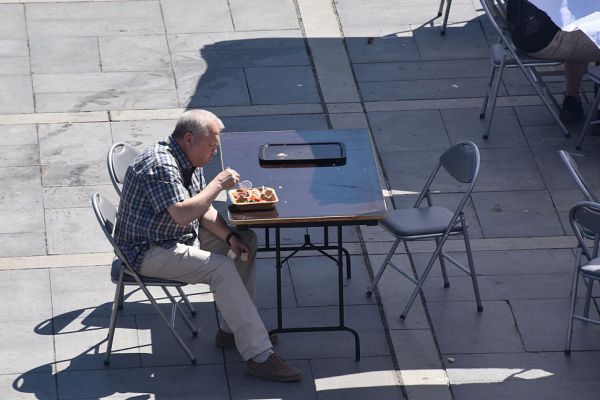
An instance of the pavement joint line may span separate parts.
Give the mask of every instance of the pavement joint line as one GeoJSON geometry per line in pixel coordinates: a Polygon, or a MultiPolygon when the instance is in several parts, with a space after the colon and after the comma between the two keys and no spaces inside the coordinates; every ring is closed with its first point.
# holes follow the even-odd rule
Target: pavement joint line
{"type": "MultiPolygon", "coordinates": [[[[113,252],[53,255],[10,257],[0,257],[0,271],[7,270],[53,268],[78,267],[111,264],[113,257],[113,252]]],[[[571,249],[575,247],[574,239],[569,236],[557,236],[551,237],[509,238],[477,239],[471,239],[471,244],[473,251],[529,250],[560,249],[571,249]]],[[[392,241],[382,241],[366,240],[365,243],[369,256],[386,254],[392,241]],[[377,245],[381,245],[381,253],[373,247],[377,245]]],[[[451,240],[446,243],[445,251],[464,251],[464,243],[459,240],[451,240]]],[[[411,247],[411,253],[425,253],[433,251],[430,246],[417,244],[411,247]]],[[[273,258],[273,252],[261,253],[260,258],[273,258]]],[[[356,251],[351,251],[352,255],[358,255],[362,254],[357,247],[356,251]]],[[[349,246],[360,245],[356,242],[348,242],[349,246]]],[[[404,254],[404,250],[398,250],[397,254],[404,254]]],[[[313,255],[306,253],[307,258],[313,255]]]]}

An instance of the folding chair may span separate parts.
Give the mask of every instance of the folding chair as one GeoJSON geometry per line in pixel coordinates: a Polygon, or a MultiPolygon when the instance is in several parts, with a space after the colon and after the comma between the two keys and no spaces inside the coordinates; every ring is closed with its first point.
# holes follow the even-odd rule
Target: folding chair
{"type": "MultiPolygon", "coordinates": [[[[115,189],[119,196],[121,195],[121,190],[125,177],[128,168],[136,157],[141,153],[138,149],[124,142],[117,142],[110,147],[107,156],[107,165],[110,178],[115,189]]],[[[176,289],[186,305],[192,316],[196,316],[197,312],[182,289],[176,285],[176,289]]],[[[119,307],[122,308],[123,301],[121,296],[119,303],[119,307]]]]}
{"type": "Polygon", "coordinates": [[[440,0],[440,3],[438,13],[438,17],[442,16],[444,5],[445,2],[446,4],[446,8],[440,34],[444,36],[446,32],[446,28],[450,10],[452,2],[452,0],[440,0]]]}
{"type": "Polygon", "coordinates": [[[467,141],[454,145],[442,154],[419,195],[413,208],[399,209],[389,211],[387,216],[380,224],[396,238],[392,246],[367,293],[367,297],[371,295],[387,266],[391,266],[416,286],[400,316],[404,320],[408,312],[431,270],[436,259],[439,258],[444,281],[444,287],[450,287],[445,265],[445,259],[453,264],[471,277],[476,299],[478,312],[483,310],[480,297],[466,223],[463,209],[472,191],[478,176],[480,163],[479,150],[475,144],[467,141]],[[412,241],[431,240],[435,240],[437,246],[420,278],[414,278],[394,264],[391,260],[400,242],[404,243],[412,267],[414,267],[407,242],[412,241]],[[431,196],[431,186],[442,167],[453,178],[459,182],[467,185],[463,195],[458,205],[454,211],[434,205],[431,196]],[[463,236],[468,259],[468,266],[463,265],[443,251],[443,247],[448,237],[457,235],[463,236]],[[427,206],[421,207],[423,200],[427,200],[427,206]]]}
{"type": "Polygon", "coordinates": [[[600,66],[597,65],[587,70],[586,76],[594,83],[595,87],[595,96],[584,124],[576,146],[577,149],[580,150],[585,138],[589,131],[592,125],[600,124],[600,119],[597,118],[598,105],[600,101],[600,66]]]}
{"type": "MultiPolygon", "coordinates": [[[[167,326],[179,344],[190,359],[193,365],[197,362],[196,358],[185,343],[174,327],[177,313],[180,311],[178,303],[169,291],[167,287],[174,287],[179,288],[186,285],[185,283],[141,276],[135,272],[119,248],[113,236],[116,224],[117,210],[113,204],[98,193],[92,193],[92,204],[94,212],[103,231],[114,250],[116,258],[113,262],[111,270],[111,280],[117,285],[113,304],[110,321],[105,365],[109,365],[118,311],[125,285],[134,285],[139,286],[153,306],[158,315],[167,326]],[[149,286],[160,286],[172,304],[171,317],[170,321],[160,309],[155,299],[147,288],[149,286]]],[[[179,313],[195,338],[199,334],[185,313],[179,313]]]]}
{"type": "Polygon", "coordinates": [[[484,133],[483,138],[488,140],[498,95],[505,68],[519,68],[523,73],[559,126],[566,136],[569,136],[569,132],[560,119],[557,111],[561,108],[538,72],[536,68],[545,67],[561,66],[562,61],[546,60],[535,58],[517,49],[513,43],[506,26],[504,6],[496,0],[480,0],[486,15],[499,38],[498,42],[490,47],[491,61],[492,66],[484,100],[480,112],[480,118],[484,119],[489,107],[489,114],[484,133]]]}
{"type": "Polygon", "coordinates": [[[586,235],[592,233],[595,238],[594,242],[597,244],[600,233],[600,204],[596,202],[584,201],[576,204],[571,210],[569,214],[569,220],[578,242],[578,250],[575,265],[572,283],[570,313],[567,333],[565,354],[570,355],[573,330],[573,319],[600,325],[600,320],[590,319],[589,314],[593,284],[596,281],[600,281],[600,260],[596,246],[591,252],[587,245],[586,235]],[[586,286],[586,294],[583,312],[580,316],[575,314],[575,306],[580,275],[583,279],[586,286]],[[582,255],[585,256],[585,264],[582,263],[582,255]]]}

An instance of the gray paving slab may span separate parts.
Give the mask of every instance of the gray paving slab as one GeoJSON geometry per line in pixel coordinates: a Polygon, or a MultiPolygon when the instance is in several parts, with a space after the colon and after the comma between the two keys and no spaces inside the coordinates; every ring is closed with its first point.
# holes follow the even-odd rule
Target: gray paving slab
{"type": "MultiPolygon", "coordinates": [[[[68,371],[103,369],[106,355],[106,341],[110,321],[110,317],[86,317],[57,321],[62,330],[54,336],[54,343],[56,355],[56,371],[68,371]]],[[[124,316],[118,319],[114,338],[112,351],[115,356],[111,363],[111,368],[133,368],[140,367],[140,349],[135,318],[130,316],[124,316]]]]}
{"type": "Polygon", "coordinates": [[[33,82],[34,88],[36,94],[47,93],[83,93],[113,91],[117,88],[121,91],[167,90],[175,88],[172,71],[155,71],[143,72],[116,72],[94,73],[39,74],[34,76],[33,82]]]}
{"type": "Polygon", "coordinates": [[[0,75],[9,75],[26,74],[30,73],[30,65],[29,58],[21,56],[19,57],[4,56],[0,56],[0,75]]]}
{"type": "MultiPolygon", "coordinates": [[[[537,146],[531,148],[544,180],[549,190],[570,190],[578,188],[563,163],[558,153],[564,147],[558,146],[537,146]]],[[[595,173],[600,163],[600,157],[596,147],[592,146],[588,146],[579,151],[573,153],[579,154],[574,157],[580,172],[588,184],[594,187],[600,187],[600,177],[595,173]]],[[[568,151],[573,149],[567,148],[568,151]]]]}
{"type": "Polygon", "coordinates": [[[485,191],[532,190],[541,190],[545,188],[540,172],[531,151],[527,148],[523,147],[517,148],[496,148],[480,149],[481,158],[480,175],[475,188],[477,192],[485,191]]]}
{"type": "MultiPolygon", "coordinates": [[[[376,60],[361,64],[354,64],[357,81],[362,82],[372,81],[373,82],[395,80],[393,81],[434,79],[479,78],[487,78],[489,75],[489,60],[483,59],[469,59],[465,60],[438,60],[434,61],[386,62],[389,60],[376,60]]],[[[366,45],[367,47],[375,45],[380,41],[384,44],[389,39],[381,38],[374,41],[372,45],[366,45]]],[[[484,94],[484,89],[482,86],[482,94],[484,94]]],[[[385,53],[390,49],[385,49],[385,53]]]]}
{"type": "Polygon", "coordinates": [[[488,46],[483,36],[478,19],[473,19],[465,24],[453,25],[450,24],[447,29],[447,33],[444,37],[440,38],[440,32],[439,28],[435,28],[412,26],[415,39],[423,60],[450,59],[468,59],[479,58],[484,59],[489,58],[489,53],[488,46]]]}
{"type": "Polygon", "coordinates": [[[523,126],[534,125],[552,125],[556,124],[556,123],[552,116],[543,105],[531,105],[525,106],[514,107],[520,122],[523,126]]]}
{"type": "MultiPolygon", "coordinates": [[[[221,49],[227,45],[218,43],[215,45],[208,45],[198,50],[198,49],[188,52],[179,52],[174,54],[175,60],[183,59],[204,60],[210,68],[262,67],[277,66],[287,66],[310,65],[306,49],[291,43],[280,47],[269,47],[269,43],[262,45],[258,44],[253,48],[248,45],[249,48],[236,48],[235,44],[231,44],[231,48],[221,49]]],[[[291,38],[287,41],[298,41],[298,39],[291,38]]],[[[255,39],[250,41],[258,42],[260,40],[255,39]]]]}
{"type": "Polygon", "coordinates": [[[398,361],[401,370],[430,369],[442,369],[442,364],[437,349],[433,335],[429,329],[410,329],[408,330],[390,330],[390,335],[398,361]]]}
{"type": "Polygon", "coordinates": [[[56,387],[54,378],[51,370],[51,366],[47,364],[46,368],[40,368],[40,372],[29,372],[25,374],[5,375],[0,375],[0,396],[3,398],[8,398],[16,400],[39,399],[39,398],[48,399],[56,399],[56,387]],[[45,369],[45,372],[41,372],[45,369]]]}
{"type": "Polygon", "coordinates": [[[43,191],[44,207],[48,209],[67,208],[84,208],[91,207],[91,194],[95,192],[101,193],[104,197],[109,199],[113,204],[117,205],[119,201],[119,198],[113,186],[111,185],[100,185],[96,186],[84,186],[62,187],[54,187],[44,188],[43,191]]]}
{"type": "Polygon", "coordinates": [[[60,38],[38,37],[33,37],[30,41],[31,65],[32,72],[41,74],[46,73],[71,73],[94,72],[100,72],[101,68],[101,63],[99,54],[98,41],[97,37],[68,37],[60,38]]]}
{"type": "Polygon", "coordinates": [[[87,163],[92,164],[101,164],[106,158],[106,153],[111,142],[111,136],[110,125],[107,121],[106,123],[84,123],[62,124],[42,124],[38,125],[38,131],[40,146],[40,156],[42,164],[54,164],[58,163],[77,164],[87,163]]]}
{"type": "Polygon", "coordinates": [[[453,78],[451,79],[429,79],[404,81],[370,82],[360,82],[359,86],[363,96],[364,101],[408,100],[433,99],[447,98],[448,99],[478,97],[482,96],[485,86],[487,82],[487,78],[453,78]]]}
{"type": "Polygon", "coordinates": [[[552,352],[548,353],[485,354],[456,356],[456,362],[449,368],[448,372],[456,398],[463,400],[486,398],[487,399],[506,399],[507,393],[516,398],[541,398],[555,400],[566,398],[591,399],[595,398],[597,392],[598,382],[593,377],[593,372],[598,362],[596,352],[575,353],[570,358],[561,353],[552,352]],[[485,372],[498,367],[499,377],[485,372]],[[472,377],[478,371],[481,381],[474,383],[472,377]]]}
{"type": "Polygon", "coordinates": [[[29,320],[13,320],[8,324],[4,324],[0,325],[0,339],[3,344],[0,348],[0,358],[4,361],[0,366],[0,374],[14,374],[26,372],[41,365],[54,362],[54,348],[52,335],[40,335],[33,330],[40,321],[31,319],[29,320]]]}
{"type": "Polygon", "coordinates": [[[0,146],[0,167],[10,167],[35,165],[39,164],[39,149],[37,145],[20,145],[16,146],[0,146]]]}
{"type": "Polygon", "coordinates": [[[0,289],[0,302],[2,305],[2,311],[0,314],[0,320],[6,325],[15,321],[25,320],[30,321],[39,321],[51,318],[52,312],[50,297],[50,283],[48,271],[40,269],[41,270],[27,270],[1,271],[0,289]]]}
{"type": "MultiPolygon", "coordinates": [[[[560,127],[555,123],[551,125],[536,125],[524,126],[522,129],[525,136],[528,142],[532,146],[559,146],[569,151],[574,150],[581,131],[581,129],[575,129],[568,127],[571,133],[571,137],[566,137],[560,127]]],[[[586,139],[586,145],[592,145],[595,149],[600,143],[598,137],[590,135],[586,139]]]]}
{"type": "Polygon", "coordinates": [[[500,192],[477,193],[471,195],[477,212],[483,233],[485,238],[498,237],[547,236],[564,235],[563,230],[548,193],[543,191],[500,192]]]}
{"type": "MultiPolygon", "coordinates": [[[[529,83],[521,71],[517,69],[511,69],[503,78],[503,83],[508,95],[513,96],[533,95],[537,95],[536,91],[529,83]]],[[[565,89],[562,72],[558,72],[559,75],[555,76],[544,77],[544,81],[552,93],[557,94],[562,94],[565,89]]]]}
{"type": "Polygon", "coordinates": [[[66,254],[83,253],[106,252],[113,250],[100,228],[91,207],[85,208],[73,208],[47,209],[45,214],[47,230],[48,254],[66,254]]]}
{"type": "Polygon", "coordinates": [[[44,188],[63,186],[77,186],[110,184],[110,179],[105,164],[61,164],[46,165],[42,166],[42,183],[44,188]]]}
{"type": "Polygon", "coordinates": [[[33,21],[56,20],[62,22],[66,19],[80,19],[84,20],[105,19],[117,19],[126,16],[140,19],[160,17],[160,5],[158,1],[144,1],[144,6],[140,8],[140,4],[134,1],[119,1],[112,3],[94,2],[90,3],[84,2],[43,3],[26,4],[27,20],[33,21]]]}
{"type": "Polygon", "coordinates": [[[253,104],[268,104],[313,103],[320,101],[311,67],[298,66],[294,67],[281,67],[247,68],[245,72],[251,99],[253,104]]]}
{"type": "Polygon", "coordinates": [[[305,49],[305,43],[302,37],[302,32],[298,29],[286,29],[284,30],[269,30],[237,31],[200,33],[194,34],[168,34],[167,38],[170,48],[173,53],[184,52],[196,52],[200,49],[207,47],[213,50],[233,50],[265,48],[297,47],[305,49]]]}
{"type": "Polygon", "coordinates": [[[168,34],[183,33],[224,32],[234,30],[227,1],[223,0],[214,1],[206,0],[197,1],[191,0],[161,0],[161,5],[164,18],[164,23],[168,34]],[[202,23],[200,23],[194,18],[189,18],[190,15],[202,15],[202,23]]]}
{"type": "Polygon", "coordinates": [[[473,353],[511,353],[524,351],[523,345],[518,331],[514,323],[514,319],[509,305],[502,301],[484,301],[484,312],[476,312],[474,302],[458,302],[428,303],[427,307],[431,318],[439,347],[442,354],[473,353]]]}
{"type": "Polygon", "coordinates": [[[157,90],[131,90],[109,89],[95,92],[67,93],[42,93],[34,95],[38,112],[74,112],[85,111],[147,109],[162,108],[179,108],[180,104],[178,100],[178,95],[175,89],[157,90]]]}
{"type": "Polygon", "coordinates": [[[41,207],[41,199],[40,173],[39,166],[22,166],[20,167],[0,167],[0,181],[10,187],[16,188],[12,190],[7,190],[0,192],[0,209],[8,210],[13,209],[41,207]]]}
{"type": "Polygon", "coordinates": [[[55,19],[39,20],[28,19],[28,33],[30,38],[37,37],[77,37],[100,36],[144,35],[160,34],[164,34],[164,27],[162,18],[159,16],[152,18],[137,18],[128,16],[117,18],[80,18],[59,20],[55,19]]]}
{"type": "Polygon", "coordinates": [[[315,387],[319,399],[363,399],[367,398],[388,399],[403,399],[398,378],[391,357],[362,357],[360,362],[356,362],[351,358],[342,358],[310,360],[310,366],[315,382],[315,387]]]}
{"type": "MultiPolygon", "coordinates": [[[[543,300],[511,300],[511,305],[526,351],[531,352],[541,352],[562,351],[566,348],[565,344],[570,307],[570,300],[564,299],[551,300],[545,299],[543,300]]],[[[599,330],[597,326],[579,321],[574,321],[574,332],[572,346],[572,351],[587,350],[600,350],[599,330]]],[[[584,302],[581,298],[577,303],[576,314],[582,314],[584,302]]],[[[598,320],[598,314],[593,304],[589,316],[598,320]]]]}
{"type": "Polygon", "coordinates": [[[263,116],[237,117],[226,117],[222,118],[227,131],[239,131],[280,130],[299,129],[297,130],[327,129],[328,127],[326,116],[322,114],[316,114],[308,115],[285,115],[263,116]]]}
{"type": "Polygon", "coordinates": [[[437,150],[441,153],[451,145],[440,114],[438,110],[417,110],[415,111],[373,112],[368,114],[376,144],[380,150],[386,152],[395,151],[437,150]]]}
{"type": "Polygon", "coordinates": [[[268,381],[262,381],[258,386],[255,378],[245,372],[245,363],[231,363],[227,365],[227,375],[230,386],[231,399],[265,398],[305,399],[317,399],[317,395],[309,363],[307,360],[294,360],[289,363],[303,372],[303,379],[299,382],[286,384],[268,381]]]}
{"type": "Polygon", "coordinates": [[[102,370],[76,371],[64,371],[56,375],[59,398],[68,399],[100,398],[105,397],[121,399],[133,398],[178,399],[196,399],[200,397],[218,400],[223,399],[229,399],[226,372],[222,364],[213,365],[179,366],[160,368],[153,367],[149,368],[124,369],[110,368],[102,370]]]}
{"type": "Polygon", "coordinates": [[[397,61],[416,61],[420,58],[416,44],[411,33],[407,31],[381,37],[376,37],[371,40],[367,37],[346,37],[345,40],[350,58],[352,62],[358,81],[365,80],[384,80],[383,76],[395,77],[394,72],[398,75],[398,66],[389,63],[397,61]],[[374,64],[360,64],[362,63],[376,63],[374,64]]]}
{"type": "Polygon", "coordinates": [[[99,37],[98,41],[102,70],[107,72],[114,71],[142,71],[171,70],[171,60],[166,39],[164,35],[144,35],[140,36],[121,36],[99,37]]]}
{"type": "MultiPolygon", "coordinates": [[[[29,55],[28,41],[24,39],[2,39],[0,42],[0,57],[28,57],[29,55]]],[[[18,75],[24,73],[23,71],[18,71],[18,75]]]]}
{"type": "Polygon", "coordinates": [[[22,4],[2,4],[0,7],[0,36],[4,39],[27,39],[27,33],[24,8],[22,4]]]}
{"type": "Polygon", "coordinates": [[[29,124],[30,125],[0,125],[0,139],[4,145],[14,146],[23,145],[33,145],[38,143],[36,127],[37,126],[29,124]]]}
{"type": "Polygon", "coordinates": [[[369,128],[367,120],[365,116],[362,112],[357,112],[355,113],[340,113],[332,114],[328,117],[330,117],[331,125],[333,129],[344,129],[369,128]]]}
{"type": "Polygon", "coordinates": [[[512,107],[497,107],[494,114],[489,139],[483,139],[483,133],[488,120],[479,118],[480,110],[475,108],[464,109],[464,108],[440,110],[444,124],[448,132],[450,139],[453,144],[466,140],[473,141],[479,148],[496,147],[522,147],[528,145],[523,132],[512,107]],[[469,123],[465,124],[465,118],[469,123]]]}
{"type": "Polygon", "coordinates": [[[110,126],[112,134],[112,138],[114,142],[124,141],[142,150],[159,140],[166,138],[173,131],[175,124],[175,120],[147,120],[143,121],[125,121],[111,122],[110,126]]]}
{"type": "Polygon", "coordinates": [[[46,254],[46,241],[45,232],[37,232],[0,234],[0,240],[2,240],[3,245],[0,249],[0,257],[35,256],[46,254]]]}
{"type": "MultiPolygon", "coordinates": [[[[550,194],[566,234],[571,235],[573,231],[569,221],[569,212],[574,204],[585,199],[582,193],[578,188],[573,190],[551,190],[550,194]]],[[[573,235],[573,240],[576,240],[573,235]]]]}
{"type": "MultiPolygon", "coordinates": [[[[275,260],[271,258],[266,259],[258,259],[257,261],[255,305],[259,308],[271,308],[276,307],[277,302],[276,291],[276,279],[275,260]]],[[[283,307],[297,307],[296,294],[287,262],[285,264],[282,270],[282,303],[283,307]]]]}
{"type": "Polygon", "coordinates": [[[0,210],[0,233],[23,233],[36,232],[44,229],[44,212],[42,208],[32,208],[20,207],[17,205],[9,209],[0,210]]]}
{"type": "Polygon", "coordinates": [[[4,114],[19,113],[29,113],[34,111],[34,108],[32,92],[32,85],[30,76],[26,75],[4,75],[0,77],[0,84],[3,88],[2,92],[0,92],[0,112],[4,114]]]}
{"type": "Polygon", "coordinates": [[[241,31],[263,30],[276,29],[297,29],[299,25],[294,2],[291,0],[280,1],[276,0],[259,0],[251,3],[241,0],[231,0],[229,4],[232,19],[236,30],[241,31]]]}

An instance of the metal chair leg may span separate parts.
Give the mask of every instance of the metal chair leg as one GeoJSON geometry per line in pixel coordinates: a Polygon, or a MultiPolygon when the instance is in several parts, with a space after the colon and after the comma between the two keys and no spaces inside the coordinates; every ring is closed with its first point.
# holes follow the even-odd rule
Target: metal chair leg
{"type": "Polygon", "coordinates": [[[487,117],[487,121],[486,126],[483,137],[484,139],[488,139],[492,124],[496,106],[497,98],[505,67],[506,63],[506,54],[501,62],[500,66],[498,67],[498,71],[495,83],[494,83],[490,97],[491,97],[491,102],[489,116],[487,117]]]}
{"type": "Polygon", "coordinates": [[[440,0],[440,3],[438,12],[437,16],[439,17],[442,16],[444,3],[445,2],[444,0],[440,0]]]}
{"type": "MultiPolygon", "coordinates": [[[[442,274],[444,283],[444,288],[448,288],[450,285],[447,273],[444,256],[443,255],[441,251],[438,257],[440,264],[442,274]]],[[[435,238],[436,245],[439,246],[439,239],[435,238]]]]}
{"type": "Polygon", "coordinates": [[[126,286],[122,284],[120,287],[119,294],[118,303],[118,307],[119,309],[123,309],[124,305],[124,286],[126,286]]]}
{"type": "Polygon", "coordinates": [[[571,294],[571,299],[569,319],[568,326],[566,342],[565,354],[569,355],[571,350],[571,346],[573,330],[573,324],[575,309],[575,305],[577,294],[578,285],[579,277],[579,270],[581,257],[581,253],[579,250],[578,253],[573,274],[571,294]]]}
{"type": "Polygon", "coordinates": [[[183,291],[181,287],[177,286],[176,285],[176,290],[177,290],[180,296],[186,305],[191,315],[194,317],[197,315],[197,312],[189,300],[187,296],[183,291]]]}
{"type": "Polygon", "coordinates": [[[104,361],[104,365],[109,365],[111,355],[115,329],[116,325],[117,316],[119,308],[119,304],[123,290],[123,280],[124,270],[122,266],[119,273],[119,277],[116,289],[112,307],[107,344],[106,357],[104,361]]]}
{"type": "Polygon", "coordinates": [[[197,329],[195,328],[193,324],[190,320],[185,313],[181,312],[178,303],[165,286],[161,286],[163,290],[171,302],[172,304],[172,315],[171,324],[174,328],[175,324],[175,317],[178,311],[194,337],[197,337],[198,333],[197,329]]]}
{"type": "Polygon", "coordinates": [[[585,302],[583,315],[586,319],[587,318],[589,317],[589,313],[591,300],[593,285],[593,281],[590,279],[585,279],[584,277],[585,281],[586,289],[585,302]]]}
{"type": "Polygon", "coordinates": [[[475,295],[477,307],[477,312],[482,312],[483,310],[476,274],[472,252],[470,244],[470,239],[468,233],[467,226],[466,222],[464,218],[464,214],[461,212],[460,216],[463,232],[463,236],[468,259],[469,269],[475,295]]]}
{"type": "Polygon", "coordinates": [[[390,260],[393,256],[401,240],[397,239],[396,240],[393,245],[385,259],[376,276],[370,288],[368,289],[366,293],[367,297],[370,297],[372,294],[377,285],[377,284],[383,273],[389,264],[388,264],[390,260]]]}
{"type": "Polygon", "coordinates": [[[488,102],[490,97],[490,94],[492,90],[492,86],[494,82],[494,78],[496,73],[496,69],[498,69],[493,65],[492,65],[490,73],[490,78],[486,87],[486,94],[480,110],[480,116],[479,114],[480,119],[484,119],[487,109],[488,102]]]}
{"type": "Polygon", "coordinates": [[[440,33],[443,37],[445,35],[446,31],[447,23],[451,6],[452,0],[447,0],[446,10],[445,12],[444,19],[442,25],[442,29],[440,33]]]}

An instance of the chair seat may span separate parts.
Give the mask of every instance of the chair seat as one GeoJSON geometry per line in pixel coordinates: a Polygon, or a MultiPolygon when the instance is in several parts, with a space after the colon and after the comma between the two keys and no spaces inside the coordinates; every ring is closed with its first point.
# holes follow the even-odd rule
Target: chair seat
{"type": "MultiPolygon", "coordinates": [[[[532,56],[524,52],[517,49],[516,51],[517,55],[521,61],[525,66],[534,66],[538,67],[545,66],[554,66],[561,65],[563,61],[540,59],[532,56]]],[[[498,67],[501,63],[503,58],[505,50],[502,44],[497,43],[497,44],[492,45],[490,50],[492,63],[498,67]]],[[[508,67],[517,65],[515,59],[509,53],[506,60],[506,66],[508,67]]]]}
{"type": "MultiPolygon", "coordinates": [[[[385,219],[380,223],[394,235],[401,237],[419,236],[424,235],[441,234],[445,231],[453,216],[453,212],[445,208],[437,206],[432,207],[399,209],[389,211],[385,219]]],[[[462,229],[460,225],[456,225],[452,231],[459,231],[462,229]]]]}
{"type": "MultiPolygon", "coordinates": [[[[163,285],[168,286],[185,286],[186,283],[175,281],[138,275],[146,286],[159,286],[163,285]]],[[[114,258],[111,269],[111,278],[112,282],[116,284],[118,283],[119,273],[121,266],[121,260],[118,258],[114,258]]],[[[137,285],[135,279],[126,269],[124,273],[123,282],[126,285],[131,285],[129,284],[137,285]]]]}
{"type": "Polygon", "coordinates": [[[590,261],[580,269],[584,275],[589,275],[600,278],[600,258],[595,258],[590,261]]]}

